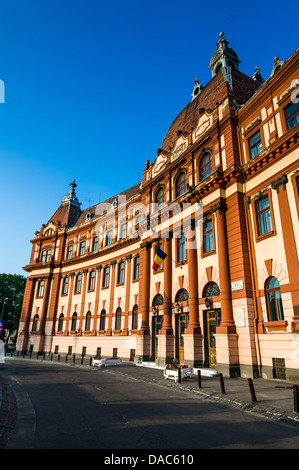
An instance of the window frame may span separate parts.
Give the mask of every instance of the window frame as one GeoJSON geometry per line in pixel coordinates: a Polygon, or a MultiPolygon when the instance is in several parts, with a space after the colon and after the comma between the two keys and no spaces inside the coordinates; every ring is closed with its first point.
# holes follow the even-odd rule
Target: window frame
{"type": "Polygon", "coordinates": [[[93,252],[97,250],[98,248],[98,244],[99,240],[98,236],[95,236],[94,238],[93,236],[92,249],[93,252]]]}
{"type": "Polygon", "coordinates": [[[112,230],[108,230],[106,233],[106,242],[105,246],[110,246],[112,243],[112,234],[113,236],[112,230]]]}
{"type": "Polygon", "coordinates": [[[137,255],[133,257],[133,282],[135,281],[139,281],[140,273],[140,256],[138,253],[137,255]]]}
{"type": "Polygon", "coordinates": [[[180,170],[178,174],[175,181],[175,196],[176,198],[181,196],[187,192],[187,176],[185,171],[184,170],[180,170]],[[179,181],[181,176],[184,176],[184,180],[183,182],[179,181]],[[184,190],[181,189],[184,188],[184,190]]]}
{"type": "Polygon", "coordinates": [[[182,231],[180,237],[176,237],[176,263],[177,265],[181,265],[187,263],[187,257],[186,240],[186,236],[184,231],[182,231]],[[180,253],[182,249],[184,254],[184,259],[181,259],[180,253]],[[183,239],[181,238],[184,238],[183,242],[179,242],[183,239]]]}
{"type": "Polygon", "coordinates": [[[63,279],[62,286],[62,290],[61,295],[68,295],[69,280],[69,276],[65,276],[63,279]],[[66,289],[66,293],[65,291],[66,289]]]}
{"type": "Polygon", "coordinates": [[[115,319],[115,331],[121,331],[122,315],[122,311],[120,307],[119,306],[116,310],[115,319]]]}
{"type": "Polygon", "coordinates": [[[82,274],[80,273],[79,272],[76,276],[75,283],[74,294],[79,294],[81,293],[82,283],[82,274]]]}
{"type": "Polygon", "coordinates": [[[103,272],[102,289],[104,289],[109,288],[110,274],[110,267],[111,266],[107,265],[103,267],[103,272]]]}
{"type": "Polygon", "coordinates": [[[287,131],[288,131],[294,128],[299,122],[299,100],[297,103],[290,101],[284,108],[284,114],[286,126],[287,131]],[[298,114],[298,120],[291,128],[289,125],[289,121],[294,115],[296,121],[296,115],[298,114]],[[295,107],[295,111],[288,117],[287,116],[287,109],[295,105],[297,105],[297,107],[295,107]]]}
{"type": "Polygon", "coordinates": [[[125,264],[124,260],[122,260],[118,263],[117,278],[117,285],[123,285],[125,280],[125,264]]]}
{"type": "Polygon", "coordinates": [[[81,241],[79,247],[79,256],[83,256],[85,253],[86,241],[84,240],[85,241],[81,241]]]}
{"type": "Polygon", "coordinates": [[[45,289],[45,281],[44,279],[40,279],[38,283],[37,288],[36,298],[42,298],[44,297],[45,289]]]}
{"type": "Polygon", "coordinates": [[[210,152],[206,151],[201,157],[199,163],[199,180],[200,182],[205,180],[211,173],[212,175],[213,169],[212,156],[210,152]],[[207,155],[209,158],[208,164],[204,164],[203,166],[203,162],[207,155]],[[205,168],[209,165],[210,170],[205,168]]]}
{"type": "Polygon", "coordinates": [[[89,276],[88,287],[88,291],[90,292],[95,290],[95,283],[96,273],[94,269],[90,271],[89,276]]]}
{"type": "MultiPolygon", "coordinates": [[[[215,226],[215,220],[213,216],[212,216],[203,221],[202,228],[202,241],[201,254],[202,258],[216,253],[216,247],[215,226]],[[212,249],[206,249],[205,238],[205,233],[209,233],[212,238],[212,242],[213,246],[212,249]],[[207,223],[211,223],[211,229],[206,232],[205,231],[205,227],[207,223]]],[[[210,244],[210,240],[209,238],[209,242],[210,244]]]]}
{"type": "Polygon", "coordinates": [[[249,136],[248,137],[248,143],[249,155],[249,159],[251,160],[258,156],[263,150],[263,145],[261,131],[260,129],[259,129],[249,136]],[[261,150],[257,152],[253,157],[252,155],[252,151],[255,147],[256,149],[260,143],[261,147],[261,150]],[[259,141],[253,145],[251,145],[251,141],[256,137],[258,133],[259,135],[259,141]]]}
{"type": "Polygon", "coordinates": [[[271,187],[267,190],[263,191],[263,195],[260,197],[257,196],[253,198],[251,202],[253,223],[255,235],[255,242],[259,242],[263,240],[276,235],[276,229],[274,213],[272,200],[272,196],[271,187]],[[257,201],[266,196],[268,196],[272,226],[272,231],[266,233],[262,235],[259,233],[258,218],[258,214],[256,208],[257,208],[256,203],[257,201]]]}
{"type": "Polygon", "coordinates": [[[265,285],[265,291],[266,305],[268,322],[285,322],[283,307],[282,299],[280,282],[279,281],[276,277],[272,276],[266,280],[265,285]],[[273,317],[273,312],[270,299],[270,295],[268,294],[274,294],[275,311],[275,315],[273,317]],[[272,279],[276,279],[279,285],[278,287],[274,287],[269,289],[268,286],[270,282],[272,279]],[[280,292],[280,296],[281,312],[282,318],[279,318],[280,316],[277,300],[276,292],[280,292]]]}
{"type": "Polygon", "coordinates": [[[66,258],[67,260],[72,258],[73,252],[73,245],[69,245],[68,247],[67,245],[66,258]]]}
{"type": "Polygon", "coordinates": [[[164,207],[165,197],[165,193],[164,188],[163,186],[159,186],[157,189],[155,196],[155,211],[159,211],[160,210],[164,207]]]}

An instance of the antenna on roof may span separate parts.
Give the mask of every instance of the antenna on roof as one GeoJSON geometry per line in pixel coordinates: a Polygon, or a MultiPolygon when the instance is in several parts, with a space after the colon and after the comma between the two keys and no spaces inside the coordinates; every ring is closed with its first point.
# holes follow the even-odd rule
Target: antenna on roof
{"type": "Polygon", "coordinates": [[[233,38],[234,46],[232,47],[237,48],[237,40],[236,36],[235,21],[235,15],[233,14],[231,15],[233,28],[233,38]]]}
{"type": "Polygon", "coordinates": [[[86,202],[87,200],[89,204],[88,203],[88,208],[92,207],[91,206],[91,201],[94,201],[94,199],[89,197],[90,198],[85,198],[86,202]]]}

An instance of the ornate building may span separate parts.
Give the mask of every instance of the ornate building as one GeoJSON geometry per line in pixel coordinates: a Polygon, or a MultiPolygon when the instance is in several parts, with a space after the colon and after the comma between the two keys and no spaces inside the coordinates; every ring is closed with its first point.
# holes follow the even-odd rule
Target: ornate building
{"type": "Polygon", "coordinates": [[[252,78],[239,71],[240,60],[221,32],[217,48],[210,62],[212,79],[203,87],[196,78],[191,100],[171,124],[153,162],[146,162],[141,183],[102,203],[82,211],[75,192],[76,183],[72,182],[70,191],[52,217],[34,236],[29,264],[24,268],[28,274],[17,344],[18,351],[32,350],[41,352],[113,355],[129,360],[151,361],[162,364],[176,360],[197,367],[215,368],[226,375],[292,379],[299,378],[299,273],[298,254],[299,246],[299,138],[298,49],[284,62],[275,57],[270,78],[264,80],[257,66],[252,78]],[[160,268],[154,271],[152,266],[157,246],[167,255],[160,268]]]}

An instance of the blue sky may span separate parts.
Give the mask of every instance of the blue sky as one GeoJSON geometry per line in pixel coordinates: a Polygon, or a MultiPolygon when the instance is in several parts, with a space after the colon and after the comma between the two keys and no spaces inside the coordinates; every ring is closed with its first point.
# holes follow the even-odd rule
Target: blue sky
{"type": "Polygon", "coordinates": [[[239,1],[209,2],[166,0],[115,0],[107,3],[102,0],[2,0],[0,19],[0,78],[5,84],[5,103],[0,103],[0,195],[1,199],[0,272],[26,274],[22,269],[29,261],[32,240],[35,231],[48,221],[69,189],[69,184],[74,178],[78,186],[76,190],[83,209],[104,200],[137,183],[141,177],[146,160],[153,161],[171,122],[190,100],[195,78],[204,85],[212,78],[208,66],[222,30],[241,60],[240,70],[252,77],[255,66],[259,66],[264,79],[270,75],[275,55],[283,60],[289,57],[299,45],[296,23],[299,7],[295,2],[286,10],[281,2],[274,1],[245,3],[239,1]]]}

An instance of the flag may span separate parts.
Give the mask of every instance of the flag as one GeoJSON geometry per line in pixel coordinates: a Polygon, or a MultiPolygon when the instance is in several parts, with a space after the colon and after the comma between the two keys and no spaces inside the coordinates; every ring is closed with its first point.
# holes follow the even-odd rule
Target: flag
{"type": "Polygon", "coordinates": [[[156,253],[154,259],[153,265],[152,267],[154,271],[158,271],[157,270],[160,266],[166,257],[167,255],[158,247],[156,251],[156,253]]]}

